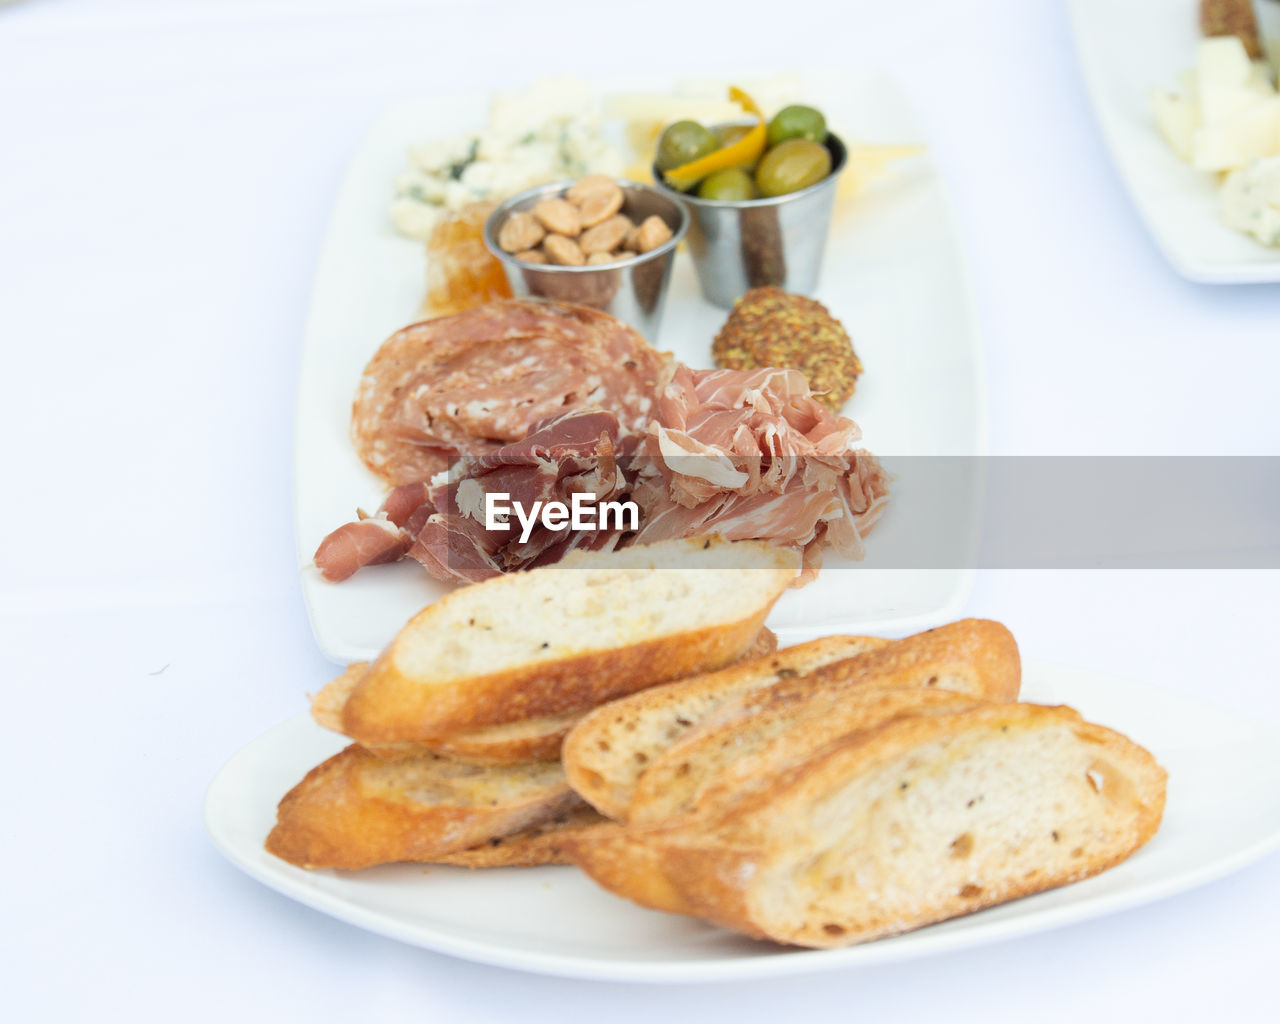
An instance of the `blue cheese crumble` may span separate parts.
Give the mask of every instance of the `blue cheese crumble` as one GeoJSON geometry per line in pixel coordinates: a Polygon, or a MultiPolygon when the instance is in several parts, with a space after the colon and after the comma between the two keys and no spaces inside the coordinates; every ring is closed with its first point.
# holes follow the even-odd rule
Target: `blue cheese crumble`
{"type": "Polygon", "coordinates": [[[440,214],[482,200],[500,201],[527,188],[595,172],[621,177],[625,163],[620,153],[603,135],[600,114],[586,84],[575,79],[546,79],[517,95],[498,95],[492,100],[488,126],[485,131],[408,147],[409,167],[396,177],[391,213],[397,231],[409,237],[426,240],[440,214]]]}

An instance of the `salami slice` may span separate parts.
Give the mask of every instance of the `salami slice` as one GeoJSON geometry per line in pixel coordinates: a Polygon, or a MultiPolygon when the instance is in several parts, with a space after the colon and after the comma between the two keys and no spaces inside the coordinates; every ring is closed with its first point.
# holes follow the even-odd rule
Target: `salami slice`
{"type": "Polygon", "coordinates": [[[479,455],[525,437],[535,423],[587,406],[606,409],[618,416],[620,436],[643,435],[659,394],[675,366],[671,356],[653,349],[637,332],[601,311],[540,300],[506,300],[483,305],[459,314],[409,326],[388,338],[365,369],[353,408],[352,437],[358,453],[369,468],[393,485],[429,480],[460,454],[479,455]]]}

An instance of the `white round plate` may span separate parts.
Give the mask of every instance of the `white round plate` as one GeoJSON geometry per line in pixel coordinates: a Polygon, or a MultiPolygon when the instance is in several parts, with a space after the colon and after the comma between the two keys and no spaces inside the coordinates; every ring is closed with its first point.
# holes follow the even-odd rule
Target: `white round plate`
{"type": "Polygon", "coordinates": [[[359,872],[305,871],[267,854],[262,845],[274,821],[276,803],[312,766],[344,746],[344,740],[315,726],[305,713],[276,727],[233,756],[210,786],[205,805],[206,826],[220,852],[251,876],[287,896],[354,925],[425,948],[484,963],[573,978],[657,982],[728,980],[867,966],[987,944],[1137,906],[1192,887],[1233,871],[1280,845],[1280,732],[1205,702],[1127,680],[1041,663],[1024,665],[1024,700],[1070,704],[1090,719],[1122,731],[1149,748],[1170,773],[1165,819],[1157,836],[1131,859],[1095,878],[896,937],[839,950],[805,951],[749,940],[695,920],[642,909],[608,893],[571,867],[481,870],[396,864],[359,872]]]}

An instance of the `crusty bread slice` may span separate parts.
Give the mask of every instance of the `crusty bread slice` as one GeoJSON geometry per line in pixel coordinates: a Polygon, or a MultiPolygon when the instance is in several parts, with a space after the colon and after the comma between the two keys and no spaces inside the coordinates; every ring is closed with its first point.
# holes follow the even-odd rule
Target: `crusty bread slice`
{"type": "Polygon", "coordinates": [[[786,648],[769,657],[658,686],[609,703],[588,714],[566,737],[562,757],[571,784],[586,800],[605,815],[620,820],[625,818],[637,781],[653,758],[720,706],[738,696],[858,655],[890,643],[883,638],[856,636],[834,636],[786,648]]]}
{"type": "MultiPolygon", "coordinates": [[[[406,742],[366,745],[365,749],[378,756],[394,758],[429,752],[433,752],[477,764],[511,764],[534,760],[558,760],[564,737],[589,708],[551,716],[458,731],[418,743],[406,742]]],[[[312,700],[312,716],[318,725],[341,733],[343,708],[355,686],[367,671],[369,662],[356,662],[324,687],[312,700]]],[[[761,628],[738,662],[767,656],[777,650],[777,637],[770,629],[761,628]]]]}
{"type": "Polygon", "coordinates": [[[765,706],[752,715],[717,715],[664,751],[639,778],[625,821],[638,826],[655,824],[693,813],[717,813],[731,803],[768,786],[785,770],[810,758],[827,745],[858,732],[874,729],[897,717],[955,712],[973,707],[979,702],[951,691],[919,689],[908,685],[901,688],[851,690],[839,687],[814,690],[802,700],[786,700],[765,706]]]}
{"type": "Polygon", "coordinates": [[[799,571],[799,557],[791,550],[756,541],[729,542],[709,536],[616,550],[575,552],[556,564],[494,578],[455,590],[414,617],[357,681],[342,710],[342,732],[365,745],[422,741],[460,730],[556,715],[597,704],[668,679],[719,668],[739,658],[755,638],[771,606],[799,571]]]}
{"type": "MultiPolygon", "coordinates": [[[[427,741],[425,745],[433,751],[463,760],[486,764],[507,764],[530,760],[555,760],[559,758],[562,744],[569,731],[591,708],[572,710],[558,715],[458,731],[427,741]]],[[[777,649],[777,637],[770,629],[761,628],[737,661],[744,662],[769,655],[777,649]]]]}
{"type": "MultiPolygon", "coordinates": [[[[378,757],[393,759],[433,753],[476,764],[498,765],[557,760],[564,737],[586,711],[576,710],[557,715],[464,730],[418,742],[365,743],[364,749],[378,757]]],[[[368,669],[368,662],[357,662],[325,686],[312,700],[311,713],[317,724],[339,733],[343,733],[343,708],[352,691],[368,669]]]]}
{"type": "Polygon", "coordinates": [[[804,946],[835,947],[893,934],[1084,878],[1122,861],[1154,836],[1163,813],[1166,775],[1148,752],[1116,732],[1084,722],[1073,709],[1022,704],[984,704],[956,714],[905,716],[836,743],[710,821],[701,815],[647,828],[615,827],[564,840],[565,853],[604,886],[647,906],[690,913],[751,936],[804,946]]]}
{"type": "Polygon", "coordinates": [[[1014,637],[1001,624],[983,620],[963,620],[881,647],[856,659],[842,660],[737,696],[722,705],[650,763],[638,779],[625,818],[633,824],[652,823],[694,810],[698,804],[772,777],[789,764],[811,755],[819,746],[858,730],[873,727],[904,709],[921,714],[919,696],[894,697],[890,692],[870,701],[858,699],[864,690],[905,690],[943,696],[928,706],[960,708],[973,700],[1014,700],[1020,687],[1020,661],[1014,637]]]}
{"type": "Polygon", "coordinates": [[[291,863],[308,868],[360,868],[392,861],[430,861],[518,831],[577,807],[581,802],[568,786],[559,763],[541,762],[499,768],[470,765],[429,754],[393,760],[378,758],[354,744],[316,767],[280,801],[276,823],[266,842],[266,850],[291,863]]]}
{"type": "Polygon", "coordinates": [[[778,684],[804,693],[813,685],[852,682],[873,677],[898,679],[901,685],[947,690],[997,702],[1017,700],[1021,683],[1021,661],[1016,641],[1010,631],[1001,623],[991,620],[969,618],[946,624],[880,647],[861,658],[819,667],[812,674],[814,680],[800,678],[778,684]]]}
{"type": "Polygon", "coordinates": [[[482,845],[442,856],[436,859],[436,863],[471,868],[526,867],[569,863],[562,850],[564,838],[581,834],[587,830],[606,826],[611,822],[590,807],[581,806],[573,810],[514,834],[492,839],[482,845]]]}
{"type": "Polygon", "coordinates": [[[1016,700],[1022,674],[1016,642],[1003,624],[987,620],[965,619],[897,641],[871,637],[830,637],[786,649],[766,661],[658,687],[597,709],[576,726],[566,739],[562,756],[571,785],[601,812],[620,821],[627,818],[637,782],[662,752],[699,723],[735,701],[772,701],[791,693],[805,694],[815,686],[863,685],[878,677],[877,685],[940,688],[998,701],[1016,700]]]}
{"type": "MultiPolygon", "coordinates": [[[[529,761],[557,760],[564,737],[586,711],[577,710],[555,715],[459,731],[419,742],[370,743],[363,746],[371,753],[382,758],[397,758],[434,753],[477,764],[514,764],[529,761]]],[[[369,669],[368,661],[350,664],[343,673],[326,685],[312,698],[311,715],[318,725],[336,732],[343,733],[343,710],[351,694],[369,669]]]]}
{"type": "MultiPolygon", "coordinates": [[[[731,741],[697,767],[705,774],[713,763],[727,779],[703,779],[707,792],[698,791],[696,800],[686,796],[665,819],[651,812],[665,802],[655,798],[652,806],[634,806],[650,796],[644,786],[656,768],[664,780],[684,795],[686,778],[692,774],[693,763],[671,764],[664,753],[641,777],[628,822],[592,833],[592,874],[607,888],[619,888],[609,880],[617,873],[621,879],[635,878],[637,861],[649,864],[638,881],[646,887],[643,896],[633,895],[633,899],[655,909],[692,914],[689,904],[662,874],[656,847],[645,841],[646,828],[656,826],[668,828],[677,823],[687,828],[697,813],[722,817],[736,800],[744,799],[773,784],[784,770],[808,760],[832,740],[833,733],[839,739],[859,729],[874,730],[896,717],[924,714],[945,714],[978,706],[979,702],[947,691],[902,689],[868,691],[846,696],[838,709],[840,725],[825,735],[821,729],[814,736],[776,737],[774,744],[759,744],[765,749],[748,752],[749,738],[741,745],[731,741]],[[776,739],[797,739],[790,748],[780,749],[776,739]],[[739,756],[751,766],[744,772],[735,772],[739,756]]],[[[669,750],[677,751],[685,747],[686,740],[701,736],[701,727],[695,727],[669,750]]]]}

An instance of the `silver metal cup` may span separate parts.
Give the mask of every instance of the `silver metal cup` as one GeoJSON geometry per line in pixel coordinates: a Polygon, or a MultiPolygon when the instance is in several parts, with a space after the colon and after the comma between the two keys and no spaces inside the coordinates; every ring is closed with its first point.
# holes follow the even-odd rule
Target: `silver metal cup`
{"type": "Polygon", "coordinates": [[[817,286],[836,194],[837,180],[846,163],[846,147],[836,135],[829,133],[825,143],[832,156],[832,170],[824,180],[799,191],[776,197],[737,201],[713,201],[678,192],[662,183],[661,171],[653,170],[659,188],[686,205],[691,213],[688,242],[704,297],[717,306],[728,309],[749,288],[770,285],[810,295],[817,286]]]}
{"type": "Polygon", "coordinates": [[[561,182],[529,189],[502,203],[487,219],[483,235],[486,246],[501,262],[515,297],[541,297],[600,309],[629,324],[651,342],[657,337],[677,247],[687,230],[690,218],[683,205],[655,187],[618,179],[625,197],[621,211],[638,225],[651,215],[661,217],[673,234],[667,242],[649,252],[612,263],[578,267],[524,262],[501,249],[496,240],[506,219],[512,212],[529,210],[541,200],[563,196],[573,182],[561,182]]]}

